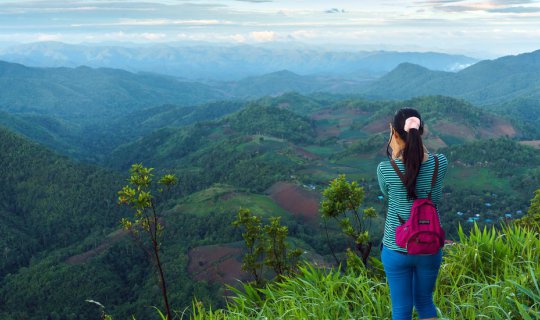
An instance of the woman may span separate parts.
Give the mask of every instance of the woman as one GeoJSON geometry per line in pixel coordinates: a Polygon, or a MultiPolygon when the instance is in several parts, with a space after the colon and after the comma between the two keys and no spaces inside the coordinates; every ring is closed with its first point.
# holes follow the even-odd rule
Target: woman
{"type": "Polygon", "coordinates": [[[437,205],[441,198],[442,183],[447,171],[447,160],[444,155],[437,155],[438,161],[438,174],[432,191],[431,188],[435,166],[435,157],[427,152],[421,137],[425,128],[420,115],[416,110],[409,108],[403,108],[396,113],[390,126],[390,138],[387,149],[387,155],[392,157],[400,171],[405,174],[403,183],[389,161],[382,161],[377,168],[378,181],[382,192],[388,199],[388,208],[382,245],[381,258],[390,288],[393,319],[411,319],[414,305],[420,319],[436,319],[437,315],[436,308],[433,302],[433,291],[443,255],[440,250],[436,254],[428,255],[408,255],[406,249],[399,247],[396,243],[396,227],[400,225],[399,216],[406,221],[410,215],[410,211],[414,198],[427,198],[430,191],[432,192],[431,200],[437,205]],[[388,146],[392,150],[391,155],[388,146]]]}

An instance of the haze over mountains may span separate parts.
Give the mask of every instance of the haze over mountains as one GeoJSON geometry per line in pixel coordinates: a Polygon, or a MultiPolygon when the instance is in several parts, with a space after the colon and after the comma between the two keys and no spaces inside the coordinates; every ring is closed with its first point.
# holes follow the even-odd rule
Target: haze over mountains
{"type": "Polygon", "coordinates": [[[241,45],[211,45],[207,44],[187,45],[180,44],[143,46],[95,46],[66,44],[57,42],[40,42],[0,48],[0,60],[15,62],[30,66],[45,67],[76,67],[80,66],[118,68],[136,72],[150,72],[197,80],[237,80],[251,76],[256,76],[282,70],[288,70],[301,75],[317,74],[353,77],[368,79],[380,76],[393,69],[402,62],[418,64],[433,70],[458,71],[478,61],[477,59],[461,55],[454,55],[432,52],[402,52],[368,51],[350,52],[300,45],[263,45],[259,46],[241,45]]]}

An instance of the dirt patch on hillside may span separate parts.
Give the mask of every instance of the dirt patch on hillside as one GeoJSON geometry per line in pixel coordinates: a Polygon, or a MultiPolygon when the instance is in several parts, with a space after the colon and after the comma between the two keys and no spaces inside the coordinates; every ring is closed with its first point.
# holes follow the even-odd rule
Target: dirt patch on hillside
{"type": "Polygon", "coordinates": [[[326,127],[319,127],[316,129],[317,133],[317,137],[321,139],[324,139],[332,137],[336,137],[340,135],[341,134],[341,130],[338,127],[334,126],[330,126],[326,127]]]}
{"type": "Polygon", "coordinates": [[[492,131],[497,135],[495,136],[506,136],[513,137],[517,134],[515,129],[509,122],[502,119],[496,119],[494,122],[492,131]]]}
{"type": "Polygon", "coordinates": [[[353,108],[347,108],[337,111],[341,114],[357,116],[369,116],[373,114],[372,112],[364,111],[359,109],[353,108]]]}
{"type": "Polygon", "coordinates": [[[534,140],[532,141],[521,141],[518,143],[525,145],[533,147],[540,149],[540,140],[534,140]]]}
{"type": "Polygon", "coordinates": [[[313,153],[308,151],[303,148],[296,146],[295,145],[294,150],[298,155],[299,155],[307,159],[314,160],[320,159],[320,157],[313,153]]]}
{"type": "Polygon", "coordinates": [[[128,231],[121,229],[110,234],[95,248],[80,254],[70,257],[64,262],[74,265],[86,263],[90,258],[94,257],[103,252],[112,246],[112,245],[120,240],[128,234],[128,231]]]}
{"type": "Polygon", "coordinates": [[[188,252],[189,261],[188,266],[188,271],[193,279],[200,281],[207,281],[215,283],[234,285],[239,280],[245,281],[249,279],[248,275],[241,269],[242,249],[231,245],[222,244],[224,245],[211,245],[195,247],[188,252]]]}
{"type": "Polygon", "coordinates": [[[317,221],[319,214],[319,210],[320,196],[317,192],[305,189],[304,187],[287,182],[278,182],[271,186],[267,191],[271,198],[282,208],[296,216],[303,216],[306,220],[314,222],[317,221]]]}
{"type": "Polygon", "coordinates": [[[334,113],[330,110],[323,110],[310,115],[310,119],[317,121],[320,120],[331,119],[335,118],[335,117],[334,113]]]}
{"type": "Polygon", "coordinates": [[[345,118],[339,119],[339,126],[342,127],[349,127],[353,124],[354,120],[352,117],[349,117],[345,118]]]}
{"type": "Polygon", "coordinates": [[[444,121],[440,121],[435,125],[437,132],[445,135],[454,136],[462,139],[469,140],[473,140],[475,137],[475,132],[471,127],[464,124],[450,123],[444,121]]]}
{"type": "Polygon", "coordinates": [[[434,150],[434,151],[439,149],[444,148],[448,146],[441,138],[433,135],[430,135],[429,139],[426,139],[425,142],[426,148],[429,150],[434,150]]]}
{"type": "Polygon", "coordinates": [[[389,124],[392,120],[391,116],[386,118],[383,118],[375,120],[376,121],[371,122],[362,128],[362,132],[363,131],[373,134],[389,131],[389,124]]]}

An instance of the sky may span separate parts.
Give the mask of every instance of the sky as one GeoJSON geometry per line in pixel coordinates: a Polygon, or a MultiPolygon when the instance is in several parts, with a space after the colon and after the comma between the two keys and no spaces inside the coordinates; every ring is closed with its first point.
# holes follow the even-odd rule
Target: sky
{"type": "Polygon", "coordinates": [[[402,0],[398,1],[376,0],[323,1],[319,0],[163,0],[156,1],[92,0],[56,1],[0,0],[0,45],[46,41],[58,41],[68,43],[127,43],[146,44],[199,41],[224,44],[274,44],[278,45],[301,44],[313,45],[334,50],[370,50],[431,51],[466,54],[483,58],[528,52],[540,49],[540,0],[494,0],[490,1],[468,0],[402,0]]]}

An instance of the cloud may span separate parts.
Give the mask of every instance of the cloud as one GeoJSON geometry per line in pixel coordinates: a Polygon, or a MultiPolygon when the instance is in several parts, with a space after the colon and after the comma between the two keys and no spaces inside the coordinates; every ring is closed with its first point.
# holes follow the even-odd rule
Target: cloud
{"type": "Polygon", "coordinates": [[[265,42],[274,41],[276,38],[276,33],[272,31],[254,31],[249,34],[251,38],[252,39],[258,42],[265,42]]]}
{"type": "Polygon", "coordinates": [[[246,37],[244,35],[238,34],[233,34],[235,35],[231,35],[230,38],[232,41],[240,43],[246,42],[246,37]]]}
{"type": "Polygon", "coordinates": [[[60,41],[62,40],[62,36],[58,34],[38,34],[37,37],[37,41],[60,41]]]}
{"type": "Polygon", "coordinates": [[[439,6],[435,7],[435,9],[446,12],[464,12],[479,11],[483,11],[487,9],[488,8],[483,8],[475,6],[464,6],[466,5],[460,6],[456,5],[453,5],[449,6],[439,6]]]}
{"type": "Polygon", "coordinates": [[[245,2],[260,3],[269,2],[273,2],[273,0],[237,0],[235,1],[245,2]]]}
{"type": "Polygon", "coordinates": [[[162,40],[166,38],[166,34],[162,33],[142,33],[141,36],[144,39],[150,41],[157,41],[162,40]]]}
{"type": "Polygon", "coordinates": [[[166,39],[167,35],[163,33],[156,33],[144,32],[140,33],[136,32],[125,32],[122,31],[118,32],[114,32],[106,33],[100,37],[100,40],[111,41],[128,41],[139,42],[158,41],[162,41],[166,39]]]}
{"type": "Polygon", "coordinates": [[[332,8],[333,9],[326,10],[325,13],[331,13],[329,14],[336,13],[345,13],[345,10],[344,9],[332,8]]]}
{"type": "Polygon", "coordinates": [[[533,13],[540,12],[540,7],[528,7],[518,6],[516,7],[512,7],[500,8],[492,9],[488,10],[488,12],[497,13],[533,13]]]}
{"type": "Polygon", "coordinates": [[[524,6],[517,7],[514,5],[525,4],[531,4],[539,1],[533,0],[500,0],[478,1],[452,0],[434,0],[432,1],[427,1],[415,2],[418,4],[422,4],[429,7],[437,11],[441,11],[450,13],[471,12],[476,12],[481,11],[489,13],[526,13],[539,12],[538,7],[522,7],[524,6]]]}
{"type": "Polygon", "coordinates": [[[93,27],[100,26],[98,27],[127,26],[156,26],[179,25],[199,26],[214,25],[219,25],[234,24],[230,21],[211,19],[189,20],[158,19],[123,19],[125,20],[114,22],[101,23],[83,24],[72,24],[71,27],[93,27]]]}
{"type": "Polygon", "coordinates": [[[448,3],[463,2],[463,0],[430,0],[426,1],[417,1],[414,3],[418,4],[435,5],[448,3]]]}
{"type": "Polygon", "coordinates": [[[294,39],[315,39],[319,37],[320,37],[320,32],[312,30],[294,30],[289,36],[293,38],[294,39]]]}
{"type": "Polygon", "coordinates": [[[529,0],[492,0],[491,2],[502,5],[509,5],[530,4],[539,1],[529,0]]]}

